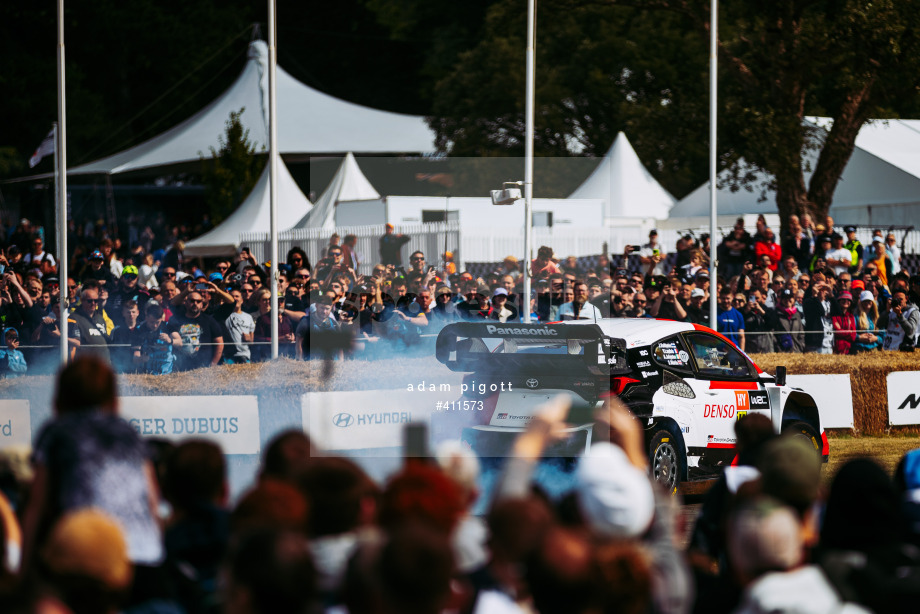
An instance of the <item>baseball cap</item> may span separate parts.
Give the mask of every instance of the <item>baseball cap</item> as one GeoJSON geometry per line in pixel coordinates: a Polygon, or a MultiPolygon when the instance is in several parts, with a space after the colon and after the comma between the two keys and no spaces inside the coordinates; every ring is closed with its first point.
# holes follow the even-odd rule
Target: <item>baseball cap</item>
{"type": "Polygon", "coordinates": [[[856,290],[865,290],[865,285],[863,281],[861,280],[853,280],[850,285],[851,289],[855,291],[856,290]]]}
{"type": "Polygon", "coordinates": [[[874,303],[877,301],[871,291],[864,290],[859,297],[860,302],[867,301],[871,301],[874,303]]]}
{"type": "Polygon", "coordinates": [[[848,233],[855,232],[856,232],[856,227],[851,225],[849,225],[844,228],[845,233],[850,234],[848,233]]]}
{"type": "Polygon", "coordinates": [[[17,337],[18,339],[19,335],[19,334],[17,330],[16,329],[12,327],[7,327],[9,328],[4,329],[4,339],[11,335],[17,337]]]}
{"type": "Polygon", "coordinates": [[[221,273],[216,272],[209,274],[208,280],[213,282],[222,281],[223,277],[221,273]]]}
{"type": "Polygon", "coordinates": [[[629,277],[629,273],[627,269],[624,268],[620,268],[616,270],[616,277],[629,277]]]}
{"type": "Polygon", "coordinates": [[[122,272],[122,276],[129,275],[133,275],[138,276],[138,271],[137,266],[129,265],[124,268],[122,272]]]}
{"type": "Polygon", "coordinates": [[[879,243],[884,245],[885,242],[883,238],[879,236],[875,236],[873,239],[873,243],[879,243]]]}
{"type": "Polygon", "coordinates": [[[45,286],[54,285],[59,285],[59,279],[55,276],[52,276],[48,277],[44,277],[43,280],[45,286]]]}
{"type": "Polygon", "coordinates": [[[494,290],[493,295],[494,296],[503,295],[507,296],[508,294],[507,290],[503,287],[499,287],[494,290]]]}
{"type": "Polygon", "coordinates": [[[851,300],[852,302],[852,294],[847,291],[843,291],[845,292],[841,292],[837,298],[838,301],[843,300],[851,300]]]}
{"type": "Polygon", "coordinates": [[[825,235],[821,237],[820,241],[821,243],[828,242],[828,244],[832,240],[831,236],[825,235]]]}
{"type": "Polygon", "coordinates": [[[591,447],[589,454],[580,460],[575,473],[575,490],[580,509],[588,525],[595,531],[603,535],[613,537],[635,537],[643,533],[651,523],[654,511],[654,497],[651,484],[646,474],[631,464],[622,449],[608,442],[601,442],[591,447]]]}
{"type": "Polygon", "coordinates": [[[385,227],[391,229],[395,228],[393,224],[389,223],[387,223],[386,222],[385,227]]]}
{"type": "Polygon", "coordinates": [[[104,257],[101,251],[97,250],[96,250],[91,253],[90,258],[92,260],[102,260],[105,258],[104,257]]]}
{"type": "Polygon", "coordinates": [[[694,288],[691,293],[691,298],[700,297],[705,297],[705,291],[699,288],[694,288]]]}

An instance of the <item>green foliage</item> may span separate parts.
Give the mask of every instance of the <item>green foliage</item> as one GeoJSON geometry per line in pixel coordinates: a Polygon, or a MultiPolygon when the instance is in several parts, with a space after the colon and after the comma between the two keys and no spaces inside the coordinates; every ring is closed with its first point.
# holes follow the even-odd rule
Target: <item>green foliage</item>
{"type": "MultiPolygon", "coordinates": [[[[705,178],[707,165],[706,135],[708,115],[698,101],[706,96],[705,70],[708,55],[705,45],[683,16],[595,4],[573,5],[565,0],[546,0],[537,3],[535,150],[537,156],[601,156],[609,149],[619,131],[624,131],[647,168],[675,195],[687,194],[705,178]]],[[[431,124],[438,134],[438,148],[453,155],[471,156],[524,155],[524,120],[526,13],[517,0],[497,0],[487,12],[482,35],[474,46],[460,54],[448,73],[435,84],[431,124]]],[[[534,189],[540,194],[543,177],[538,177],[534,189]]]]}
{"type": "Polygon", "coordinates": [[[239,112],[231,112],[226,124],[225,135],[219,138],[219,149],[210,148],[211,158],[206,160],[202,155],[203,167],[203,181],[206,187],[205,199],[213,224],[218,224],[233,212],[249,194],[257,182],[266,162],[266,156],[257,156],[255,147],[249,139],[249,130],[243,128],[240,117],[245,109],[241,108],[239,112]]]}

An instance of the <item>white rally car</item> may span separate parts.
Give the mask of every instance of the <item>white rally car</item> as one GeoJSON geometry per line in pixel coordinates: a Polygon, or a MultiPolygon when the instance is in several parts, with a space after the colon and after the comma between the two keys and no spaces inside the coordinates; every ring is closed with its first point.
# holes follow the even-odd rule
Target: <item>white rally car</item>
{"type": "Polygon", "coordinates": [[[707,478],[735,458],[734,422],[750,412],[769,416],[777,432],[792,431],[811,442],[826,462],[829,448],[815,399],[804,391],[785,385],[785,368],[774,377],[762,371],[728,339],[708,327],[666,320],[644,319],[605,319],[594,321],[583,320],[552,324],[460,323],[446,326],[437,338],[436,358],[454,371],[466,372],[464,400],[472,401],[467,411],[439,413],[431,418],[434,439],[462,437],[480,456],[504,456],[515,434],[525,428],[536,406],[561,393],[571,396],[575,410],[584,410],[580,418],[573,419],[572,437],[554,453],[564,456],[576,455],[591,443],[591,411],[609,395],[617,395],[644,424],[651,470],[655,479],[674,492],[682,481],[707,478]]]}

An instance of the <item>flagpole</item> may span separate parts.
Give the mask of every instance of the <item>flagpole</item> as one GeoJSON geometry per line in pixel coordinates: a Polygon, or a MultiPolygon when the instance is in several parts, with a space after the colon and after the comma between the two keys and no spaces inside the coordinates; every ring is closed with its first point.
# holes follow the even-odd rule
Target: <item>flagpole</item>
{"type": "Polygon", "coordinates": [[[716,233],[717,227],[717,84],[718,20],[718,0],[711,0],[710,39],[710,255],[710,325],[713,329],[717,329],[717,303],[718,297],[714,295],[717,290],[717,251],[718,239],[716,233]]]}
{"type": "Polygon", "coordinates": [[[276,5],[275,0],[268,0],[268,27],[269,31],[268,52],[269,124],[270,204],[271,277],[272,281],[271,304],[271,359],[276,359],[279,354],[279,319],[278,282],[280,278],[280,269],[277,220],[277,171],[278,163],[276,113],[276,5]]]}
{"type": "Polygon", "coordinates": [[[61,333],[60,354],[62,367],[69,361],[68,338],[69,291],[68,287],[67,204],[66,147],[66,117],[65,72],[64,17],[64,0],[58,0],[58,54],[57,63],[58,97],[58,118],[54,127],[55,143],[55,192],[57,216],[57,237],[58,271],[60,294],[60,314],[59,329],[61,333]]]}
{"type": "Polygon", "coordinates": [[[524,236],[524,275],[522,308],[523,312],[523,323],[531,323],[530,295],[531,291],[531,269],[533,222],[532,206],[533,184],[534,143],[535,71],[535,40],[536,18],[536,0],[528,0],[528,6],[527,13],[528,17],[526,51],[526,62],[525,139],[525,170],[524,185],[525,207],[524,236]]]}

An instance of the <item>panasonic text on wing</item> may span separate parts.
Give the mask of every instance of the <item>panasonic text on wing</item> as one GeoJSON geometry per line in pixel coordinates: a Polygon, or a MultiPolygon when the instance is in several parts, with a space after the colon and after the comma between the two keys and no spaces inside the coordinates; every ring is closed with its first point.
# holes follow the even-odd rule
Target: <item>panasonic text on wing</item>
{"type": "Polygon", "coordinates": [[[501,335],[538,336],[556,336],[559,334],[557,330],[549,329],[548,327],[538,328],[517,328],[503,327],[492,325],[487,325],[487,329],[488,333],[501,335]]]}

